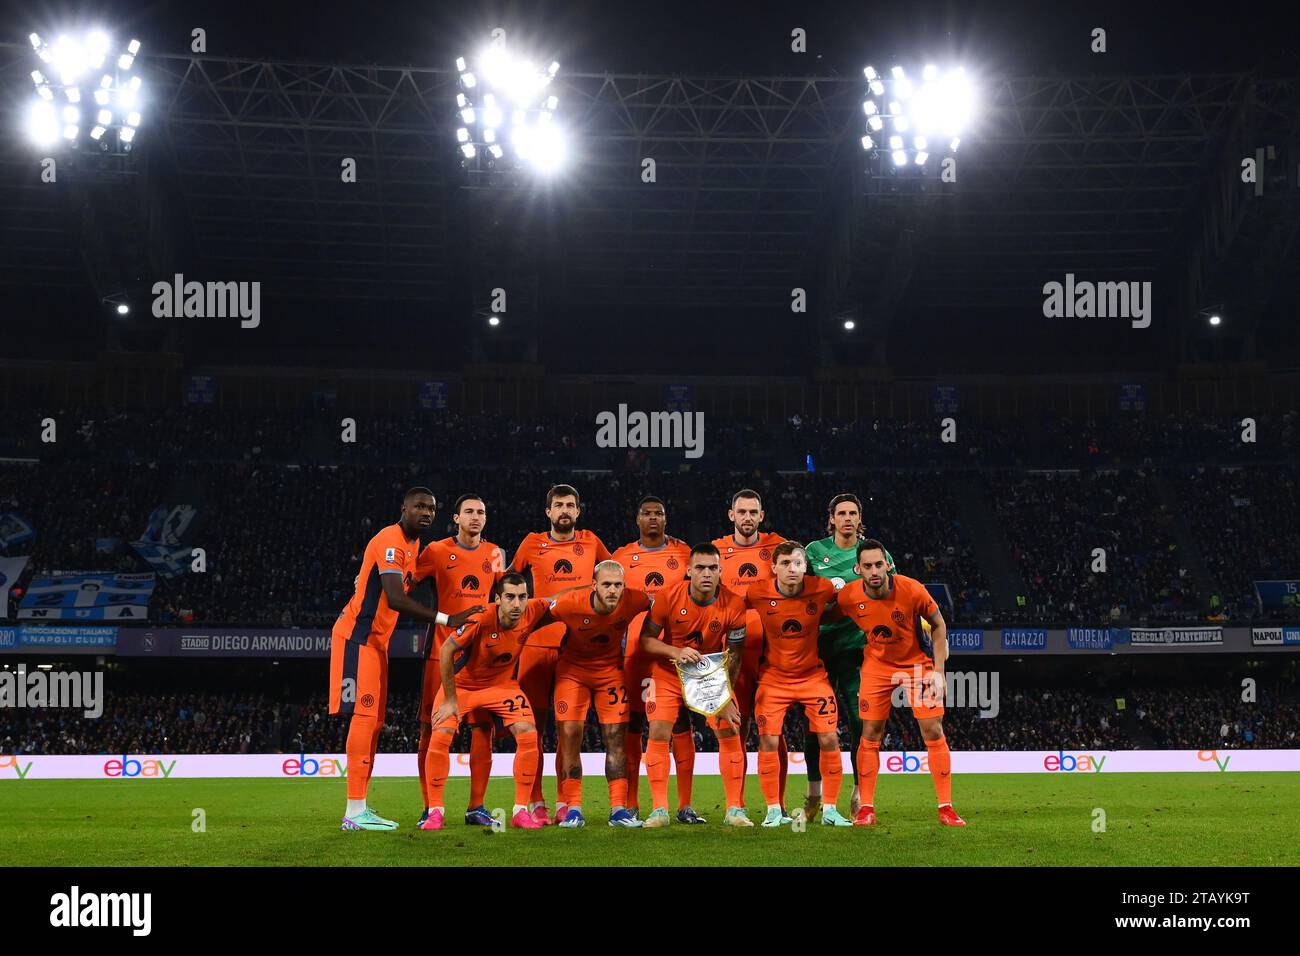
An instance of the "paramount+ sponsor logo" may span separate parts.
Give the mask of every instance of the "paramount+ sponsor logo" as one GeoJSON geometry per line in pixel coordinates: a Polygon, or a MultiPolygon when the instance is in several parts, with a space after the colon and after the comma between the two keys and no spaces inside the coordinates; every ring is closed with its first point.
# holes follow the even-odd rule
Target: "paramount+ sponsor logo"
{"type": "Polygon", "coordinates": [[[467,574],[462,579],[460,583],[461,590],[465,592],[477,592],[480,588],[480,579],[476,576],[472,574],[467,574]]]}

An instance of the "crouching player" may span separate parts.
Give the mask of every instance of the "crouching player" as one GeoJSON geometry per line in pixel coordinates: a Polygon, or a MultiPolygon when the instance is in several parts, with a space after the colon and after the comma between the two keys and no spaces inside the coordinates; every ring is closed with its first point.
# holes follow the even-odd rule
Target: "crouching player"
{"type": "Polygon", "coordinates": [[[929,765],[938,801],[939,823],[950,826],[966,826],[951,805],[951,756],[942,728],[944,689],[944,665],[948,655],[947,626],[934,599],[918,580],[888,571],[889,557],[880,541],[868,538],[858,544],[856,570],[863,579],[846,584],[836,598],[842,612],[854,621],[867,639],[862,667],[859,708],[864,723],[857,764],[861,804],[853,822],[855,826],[875,826],[874,792],[880,764],[880,748],[895,686],[902,686],[926,744],[929,765]],[[932,626],[929,640],[924,635],[923,621],[932,626]]]}
{"type": "Polygon", "coordinates": [[[748,609],[757,613],[763,629],[763,651],[758,673],[754,710],[759,734],[758,764],[760,784],[768,807],[763,827],[778,827],[788,820],[781,807],[778,744],[788,708],[801,704],[808,718],[809,732],[817,736],[823,793],[822,824],[849,828],[853,822],[839,814],[837,804],[842,778],[842,761],[838,733],[839,714],[835,695],[818,652],[819,625],[824,616],[836,618],[843,616],[836,603],[836,588],[830,580],[806,573],[808,567],[805,551],[797,542],[784,541],[773,550],[773,577],[751,585],[745,598],[748,609]]]}
{"type": "Polygon", "coordinates": [[[549,599],[528,599],[526,579],[512,571],[501,578],[498,600],[475,624],[465,625],[446,639],[440,652],[441,688],[434,701],[431,721],[433,732],[428,756],[429,814],[420,829],[442,830],[445,813],[443,794],[450,767],[450,744],[463,716],[475,711],[492,716],[514,734],[517,748],[514,761],[515,803],[512,813],[512,826],[539,830],[542,825],[528,811],[527,806],[539,768],[538,734],[530,703],[517,682],[519,655],[531,631],[550,622],[549,599]]]}

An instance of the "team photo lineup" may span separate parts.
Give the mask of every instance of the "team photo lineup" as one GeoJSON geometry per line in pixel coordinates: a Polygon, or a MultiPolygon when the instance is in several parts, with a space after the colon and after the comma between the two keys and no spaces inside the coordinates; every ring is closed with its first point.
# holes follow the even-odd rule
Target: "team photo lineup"
{"type": "Polygon", "coordinates": [[[304,946],[343,917],[345,946],[431,925],[480,947],[536,946],[539,925],[610,941],[653,919],[657,944],[701,949],[741,925],[772,946],[771,922],[826,912],[829,943],[888,945],[934,931],[1016,935],[1286,932],[1289,880],[1300,866],[1300,148],[1300,57],[1289,8],[1060,0],[709,0],[319,0],[307,5],[238,0],[38,0],[0,13],[0,20],[0,545],[0,899],[14,935],[304,946]],[[902,888],[935,918],[899,921],[884,901],[902,888]],[[509,869],[527,884],[482,884],[509,869]]]}
{"type": "Polygon", "coordinates": [[[677,823],[706,824],[690,803],[695,744],[676,666],[698,665],[704,656],[723,653],[729,691],[722,706],[703,713],[718,737],[728,826],[751,827],[744,795],[747,762],[743,734],[752,720],[759,732],[758,775],[766,810],[764,828],[795,823],[784,807],[789,753],[781,730],[790,707],[803,708],[809,727],[807,811],[829,826],[873,826],[881,741],[894,690],[903,688],[925,740],[942,825],[966,826],[951,805],[951,758],[942,728],[946,626],[937,603],[917,580],[898,573],[883,543],[864,536],[860,500],[852,493],[837,495],[828,506],[828,537],[807,546],[759,529],[766,519],[760,494],[748,488],[735,492],[728,513],[732,534],[692,546],[667,534],[665,503],[652,495],[640,500],[635,519],[640,537],[612,552],[589,530],[579,528],[580,496],[573,486],[557,485],[546,493],[547,531],[528,534],[507,564],[503,550],[483,537],[488,510],[482,497],[464,493],[452,507],[456,535],[419,546],[437,511],[433,491],[415,486],[404,495],[400,520],[369,540],[353,596],[334,626],[331,646],[330,713],[349,716],[346,830],[396,830],[401,825],[370,810],[366,797],[388,696],[388,642],[401,612],[428,622],[420,712],[419,779],[425,805],[418,829],[443,830],[451,737],[463,719],[473,725],[467,826],[495,824],[484,804],[494,731],[513,734],[515,799],[509,825],[525,829],[585,827],[579,747],[588,710],[594,708],[605,745],[610,827],[669,826],[669,759],[677,761],[677,823]],[[558,739],[554,818],[544,797],[537,727],[554,716],[558,739]],[[843,765],[837,729],[842,708],[853,735],[851,817],[838,811],[843,765]],[[432,577],[437,610],[416,604],[404,589],[432,577]],[[650,791],[649,814],[641,820],[638,783],[642,754],[650,791]]]}

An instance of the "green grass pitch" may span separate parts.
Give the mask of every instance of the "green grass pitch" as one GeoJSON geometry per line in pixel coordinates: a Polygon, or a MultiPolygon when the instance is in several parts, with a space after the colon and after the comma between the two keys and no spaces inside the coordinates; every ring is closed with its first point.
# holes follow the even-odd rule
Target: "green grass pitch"
{"type": "MultiPolygon", "coordinates": [[[[1300,773],[1187,774],[965,775],[954,778],[954,803],[970,825],[963,830],[938,826],[929,776],[882,778],[876,795],[880,826],[872,830],[823,827],[814,821],[804,831],[724,828],[720,777],[699,777],[694,802],[709,824],[650,831],[609,829],[603,779],[587,778],[586,829],[490,832],[461,822],[469,782],[459,777],[448,783],[449,824],[442,833],[416,831],[420,802],[415,779],[379,778],[371,782],[370,806],[402,824],[398,833],[344,833],[337,828],[345,796],[340,780],[5,781],[0,787],[0,865],[158,865],[455,866],[500,865],[600,866],[1019,865],[1300,865],[1300,773]],[[195,809],[204,810],[207,832],[194,832],[195,809]],[[1093,830],[1098,808],[1105,813],[1105,832],[1093,830]]],[[[510,808],[513,789],[509,779],[493,779],[486,806],[510,808]]],[[[791,775],[789,792],[792,808],[802,799],[806,779],[791,775]]],[[[747,787],[752,818],[762,819],[755,779],[747,787]]],[[[642,813],[650,802],[642,777],[642,813]]],[[[847,814],[847,787],[839,806],[847,814]]]]}

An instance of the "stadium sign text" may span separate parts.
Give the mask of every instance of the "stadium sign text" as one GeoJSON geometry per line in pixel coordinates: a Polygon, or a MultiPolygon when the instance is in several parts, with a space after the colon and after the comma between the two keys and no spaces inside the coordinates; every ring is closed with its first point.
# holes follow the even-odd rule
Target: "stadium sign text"
{"type": "Polygon", "coordinates": [[[116,778],[154,777],[169,778],[178,761],[174,759],[169,763],[154,759],[138,759],[123,755],[120,759],[114,758],[106,762],[103,767],[104,776],[116,778]]]}
{"type": "Polygon", "coordinates": [[[1056,754],[1048,754],[1044,759],[1044,769],[1049,772],[1101,772],[1107,757],[1084,754],[1076,755],[1059,750],[1056,754]]]}
{"type": "Polygon", "coordinates": [[[0,755],[0,771],[13,768],[19,780],[25,779],[31,768],[33,762],[29,760],[25,764],[21,762],[17,755],[7,756],[0,755]]]}
{"type": "Polygon", "coordinates": [[[301,753],[298,758],[289,758],[282,763],[282,772],[287,776],[329,776],[346,777],[346,766],[343,761],[331,758],[318,759],[301,753]]]}

